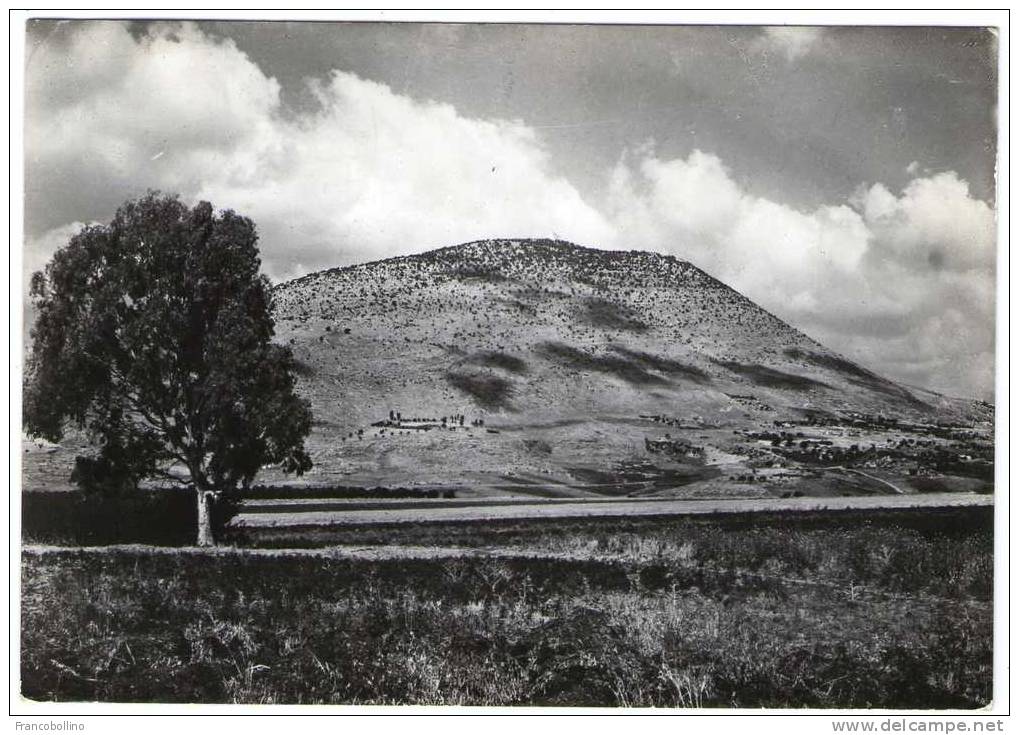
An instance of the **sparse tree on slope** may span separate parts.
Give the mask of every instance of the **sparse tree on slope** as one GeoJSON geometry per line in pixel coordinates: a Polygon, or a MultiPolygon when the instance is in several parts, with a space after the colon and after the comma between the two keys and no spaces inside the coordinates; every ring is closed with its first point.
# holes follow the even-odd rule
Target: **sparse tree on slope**
{"type": "Polygon", "coordinates": [[[176,198],[153,193],[121,206],[110,225],[84,227],[32,280],[31,291],[38,313],[25,377],[24,426],[29,435],[59,441],[68,425],[86,431],[96,452],[77,459],[72,479],[86,491],[127,492],[149,477],[191,488],[196,494],[199,546],[214,543],[209,507],[217,497],[251,481],[263,465],[274,464],[299,475],[312,466],[303,444],[312,422],[309,404],[294,393],[294,360],[290,349],[272,343],[274,328],[269,280],[260,274],[256,230],[252,221],[227,210],[217,214],[206,201],[190,209],[176,198]]]}

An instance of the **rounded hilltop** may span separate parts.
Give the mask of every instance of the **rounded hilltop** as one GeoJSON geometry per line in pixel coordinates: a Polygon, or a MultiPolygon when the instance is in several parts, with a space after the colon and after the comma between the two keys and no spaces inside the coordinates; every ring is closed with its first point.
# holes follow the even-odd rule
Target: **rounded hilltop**
{"type": "Polygon", "coordinates": [[[473,241],[410,255],[400,256],[313,273],[276,287],[281,291],[322,279],[356,273],[362,278],[369,273],[378,277],[395,278],[412,277],[416,274],[453,277],[578,282],[604,287],[668,287],[681,282],[706,288],[723,285],[690,263],[665,254],[635,250],[608,250],[586,247],[561,239],[523,238],[494,238],[473,241]]]}
{"type": "Polygon", "coordinates": [[[507,277],[526,268],[532,263],[551,269],[550,274],[574,277],[602,273],[641,279],[659,276],[686,276],[695,271],[699,274],[707,276],[687,262],[665,254],[647,251],[629,250],[613,250],[585,247],[568,241],[555,239],[486,239],[440,249],[414,257],[433,258],[439,263],[462,262],[488,266],[500,271],[506,271],[507,277]]]}

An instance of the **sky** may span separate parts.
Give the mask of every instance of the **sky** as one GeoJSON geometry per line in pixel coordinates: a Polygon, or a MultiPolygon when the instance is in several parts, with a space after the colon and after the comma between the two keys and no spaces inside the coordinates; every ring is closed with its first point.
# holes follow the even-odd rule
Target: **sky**
{"type": "Polygon", "coordinates": [[[169,23],[31,20],[27,30],[25,93],[25,268],[36,271],[85,223],[110,221],[118,205],[152,187],[249,215],[259,227],[264,271],[277,282],[329,267],[412,253],[487,237],[558,237],[591,247],[658,251],[692,262],[827,346],[893,379],[952,395],[993,400],[995,292],[996,35],[976,28],[549,25],[227,22],[169,23]]]}

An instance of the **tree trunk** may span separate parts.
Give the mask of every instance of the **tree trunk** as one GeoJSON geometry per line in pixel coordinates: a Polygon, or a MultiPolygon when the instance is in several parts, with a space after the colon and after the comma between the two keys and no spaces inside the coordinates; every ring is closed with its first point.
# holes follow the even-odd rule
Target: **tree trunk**
{"type": "Polygon", "coordinates": [[[199,486],[196,487],[197,509],[197,546],[202,547],[210,547],[215,545],[211,521],[211,506],[215,494],[211,491],[199,486]]]}

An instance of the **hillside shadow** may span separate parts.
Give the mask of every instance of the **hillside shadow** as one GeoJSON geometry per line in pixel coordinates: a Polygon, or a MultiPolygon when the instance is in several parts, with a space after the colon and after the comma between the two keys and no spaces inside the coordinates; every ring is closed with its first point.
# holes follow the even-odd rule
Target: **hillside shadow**
{"type": "Polygon", "coordinates": [[[747,378],[755,384],[764,387],[802,391],[814,388],[830,388],[829,384],[808,377],[785,372],[757,364],[749,364],[720,360],[712,358],[712,362],[734,373],[747,378]]]}
{"type": "Polygon", "coordinates": [[[699,383],[710,383],[710,377],[705,371],[690,365],[685,364],[676,360],[655,355],[646,352],[634,350],[618,345],[611,345],[610,349],[635,363],[647,368],[663,373],[684,378],[699,383]]]}
{"type": "Polygon", "coordinates": [[[535,351],[542,356],[563,366],[577,370],[591,370],[611,375],[636,386],[667,385],[668,381],[661,377],[651,373],[636,362],[614,355],[595,355],[562,343],[549,341],[535,345],[535,351]]]}
{"type": "Polygon", "coordinates": [[[473,398],[481,407],[492,410],[502,409],[513,410],[510,402],[513,392],[513,385],[508,380],[495,376],[454,372],[449,372],[444,376],[450,385],[473,398]]]}
{"type": "Polygon", "coordinates": [[[521,375],[526,374],[528,370],[527,364],[523,359],[507,353],[499,351],[482,351],[471,356],[469,360],[472,364],[484,367],[489,367],[498,368],[514,374],[521,375]]]}
{"type": "Polygon", "coordinates": [[[602,328],[640,333],[648,331],[648,325],[639,319],[637,313],[633,310],[611,301],[596,297],[592,297],[584,300],[579,310],[579,319],[591,325],[602,328]]]}
{"type": "Polygon", "coordinates": [[[828,355],[795,348],[786,348],[783,353],[788,357],[801,360],[813,365],[845,375],[850,382],[857,386],[901,400],[914,407],[928,409],[929,405],[914,396],[904,388],[844,358],[834,355],[828,355]]]}

